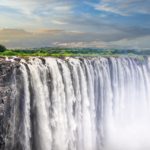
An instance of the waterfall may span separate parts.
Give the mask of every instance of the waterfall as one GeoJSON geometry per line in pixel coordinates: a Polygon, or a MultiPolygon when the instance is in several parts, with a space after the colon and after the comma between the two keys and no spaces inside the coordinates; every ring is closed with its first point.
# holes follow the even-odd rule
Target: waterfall
{"type": "Polygon", "coordinates": [[[102,57],[92,58],[66,58],[62,59],[49,57],[47,58],[29,58],[29,60],[21,60],[19,69],[16,74],[16,87],[17,91],[16,98],[16,108],[13,115],[15,115],[15,124],[11,124],[14,126],[16,133],[12,137],[17,141],[9,147],[9,150],[81,150],[150,150],[150,84],[150,61],[148,57],[142,60],[134,58],[117,58],[113,57],[107,58],[102,57]]]}

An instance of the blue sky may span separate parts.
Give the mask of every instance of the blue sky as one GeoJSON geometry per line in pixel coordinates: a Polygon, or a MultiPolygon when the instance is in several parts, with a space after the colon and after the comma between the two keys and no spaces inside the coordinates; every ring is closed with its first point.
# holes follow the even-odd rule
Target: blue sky
{"type": "Polygon", "coordinates": [[[150,49],[150,0],[31,0],[1,0],[0,3],[0,43],[5,45],[11,48],[24,48],[35,47],[54,46],[77,47],[89,47],[112,48],[125,48],[150,49]]]}

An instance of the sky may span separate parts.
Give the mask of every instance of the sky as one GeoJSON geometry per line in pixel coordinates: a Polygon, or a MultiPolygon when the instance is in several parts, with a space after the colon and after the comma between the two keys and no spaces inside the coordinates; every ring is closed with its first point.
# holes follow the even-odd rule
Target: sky
{"type": "Polygon", "coordinates": [[[150,49],[150,0],[0,0],[0,44],[2,44],[9,48],[27,48],[50,47],[54,46],[58,47],[78,47],[113,48],[121,48],[146,49],[150,49]]]}

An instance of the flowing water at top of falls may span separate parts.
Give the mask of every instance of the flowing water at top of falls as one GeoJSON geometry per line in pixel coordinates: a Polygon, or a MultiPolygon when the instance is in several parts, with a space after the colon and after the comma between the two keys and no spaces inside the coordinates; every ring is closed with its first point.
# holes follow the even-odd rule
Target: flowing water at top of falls
{"type": "Polygon", "coordinates": [[[14,115],[12,123],[12,127],[15,128],[10,140],[16,141],[9,145],[9,150],[91,150],[150,150],[150,68],[150,60],[147,58],[140,60],[132,58],[67,58],[63,59],[51,58],[31,58],[27,61],[23,60],[20,63],[20,67],[16,74],[16,90],[17,88],[16,100],[14,108],[14,115]]]}

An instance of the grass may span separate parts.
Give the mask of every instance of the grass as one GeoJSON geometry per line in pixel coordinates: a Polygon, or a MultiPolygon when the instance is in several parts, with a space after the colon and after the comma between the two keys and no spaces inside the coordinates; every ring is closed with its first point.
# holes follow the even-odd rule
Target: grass
{"type": "Polygon", "coordinates": [[[0,56],[17,56],[21,57],[28,56],[39,56],[43,57],[52,56],[56,57],[67,56],[76,56],[72,53],[68,52],[58,52],[60,53],[56,52],[51,52],[51,53],[47,51],[38,51],[40,50],[30,51],[30,49],[27,53],[27,51],[17,50],[7,50],[3,52],[0,52],[0,56]]]}

